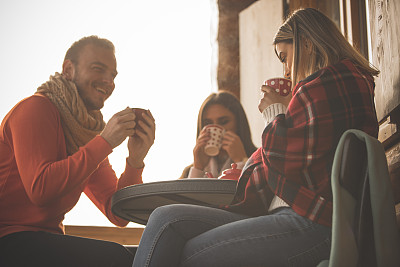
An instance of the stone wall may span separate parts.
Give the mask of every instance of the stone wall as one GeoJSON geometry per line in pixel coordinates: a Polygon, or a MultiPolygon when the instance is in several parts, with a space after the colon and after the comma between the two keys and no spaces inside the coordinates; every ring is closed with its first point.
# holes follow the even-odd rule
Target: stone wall
{"type": "Polygon", "coordinates": [[[226,90],[230,91],[240,98],[240,81],[239,58],[239,13],[258,0],[210,0],[212,4],[212,10],[211,27],[213,35],[211,39],[213,51],[213,56],[212,60],[213,64],[212,70],[212,74],[214,86],[213,90],[226,90]]]}

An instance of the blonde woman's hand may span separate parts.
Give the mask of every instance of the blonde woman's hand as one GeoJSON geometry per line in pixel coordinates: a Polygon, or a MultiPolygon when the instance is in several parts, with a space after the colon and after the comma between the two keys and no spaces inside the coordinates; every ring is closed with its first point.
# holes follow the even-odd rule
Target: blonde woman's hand
{"type": "Polygon", "coordinates": [[[262,85],[260,89],[261,91],[261,99],[260,99],[258,107],[260,112],[262,112],[269,106],[276,103],[281,103],[287,107],[292,97],[292,95],[290,94],[286,96],[282,96],[278,93],[275,92],[274,89],[266,85],[262,85]]]}
{"type": "Polygon", "coordinates": [[[239,136],[233,132],[231,131],[227,131],[224,135],[222,142],[222,149],[224,149],[228,154],[228,155],[235,163],[243,161],[243,159],[247,157],[245,149],[243,144],[239,136]]]}
{"type": "Polygon", "coordinates": [[[135,134],[130,136],[129,135],[128,146],[129,153],[128,162],[131,167],[138,168],[144,168],[144,160],[149,150],[154,143],[155,137],[155,130],[156,128],[155,121],[152,114],[148,109],[143,114],[143,118],[145,121],[140,120],[135,128],[135,134]],[[137,125],[141,127],[141,129],[137,129],[137,125]]]}
{"type": "Polygon", "coordinates": [[[210,155],[209,157],[204,151],[204,148],[207,142],[210,138],[210,133],[204,129],[202,129],[196,141],[196,144],[193,150],[194,159],[194,163],[193,167],[199,170],[204,170],[210,159],[210,155]]]}

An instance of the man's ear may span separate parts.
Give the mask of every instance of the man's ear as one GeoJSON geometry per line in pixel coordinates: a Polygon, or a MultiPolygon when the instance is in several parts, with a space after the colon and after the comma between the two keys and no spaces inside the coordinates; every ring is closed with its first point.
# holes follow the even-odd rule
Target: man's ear
{"type": "Polygon", "coordinates": [[[73,79],[75,71],[75,67],[71,60],[68,59],[64,61],[62,67],[62,74],[67,80],[71,81],[73,79]]]}

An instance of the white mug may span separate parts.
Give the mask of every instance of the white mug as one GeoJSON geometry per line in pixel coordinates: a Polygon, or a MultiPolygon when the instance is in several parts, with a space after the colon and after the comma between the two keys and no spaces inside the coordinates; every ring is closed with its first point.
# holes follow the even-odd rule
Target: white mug
{"type": "Polygon", "coordinates": [[[222,145],[222,141],[225,130],[222,126],[214,124],[211,124],[204,127],[210,134],[210,138],[204,148],[205,153],[210,156],[215,156],[219,154],[220,149],[222,145]]]}

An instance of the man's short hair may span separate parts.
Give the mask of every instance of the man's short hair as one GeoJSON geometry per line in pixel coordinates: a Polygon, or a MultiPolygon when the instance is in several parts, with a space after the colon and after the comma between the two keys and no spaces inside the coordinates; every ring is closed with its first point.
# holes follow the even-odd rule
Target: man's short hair
{"type": "Polygon", "coordinates": [[[113,53],[115,53],[115,48],[112,42],[108,40],[103,38],[99,38],[98,36],[94,35],[90,36],[84,37],[77,41],[73,43],[69,49],[67,51],[64,60],[70,60],[72,63],[77,64],[80,53],[85,46],[90,44],[95,46],[104,48],[112,50],[113,53]]]}

